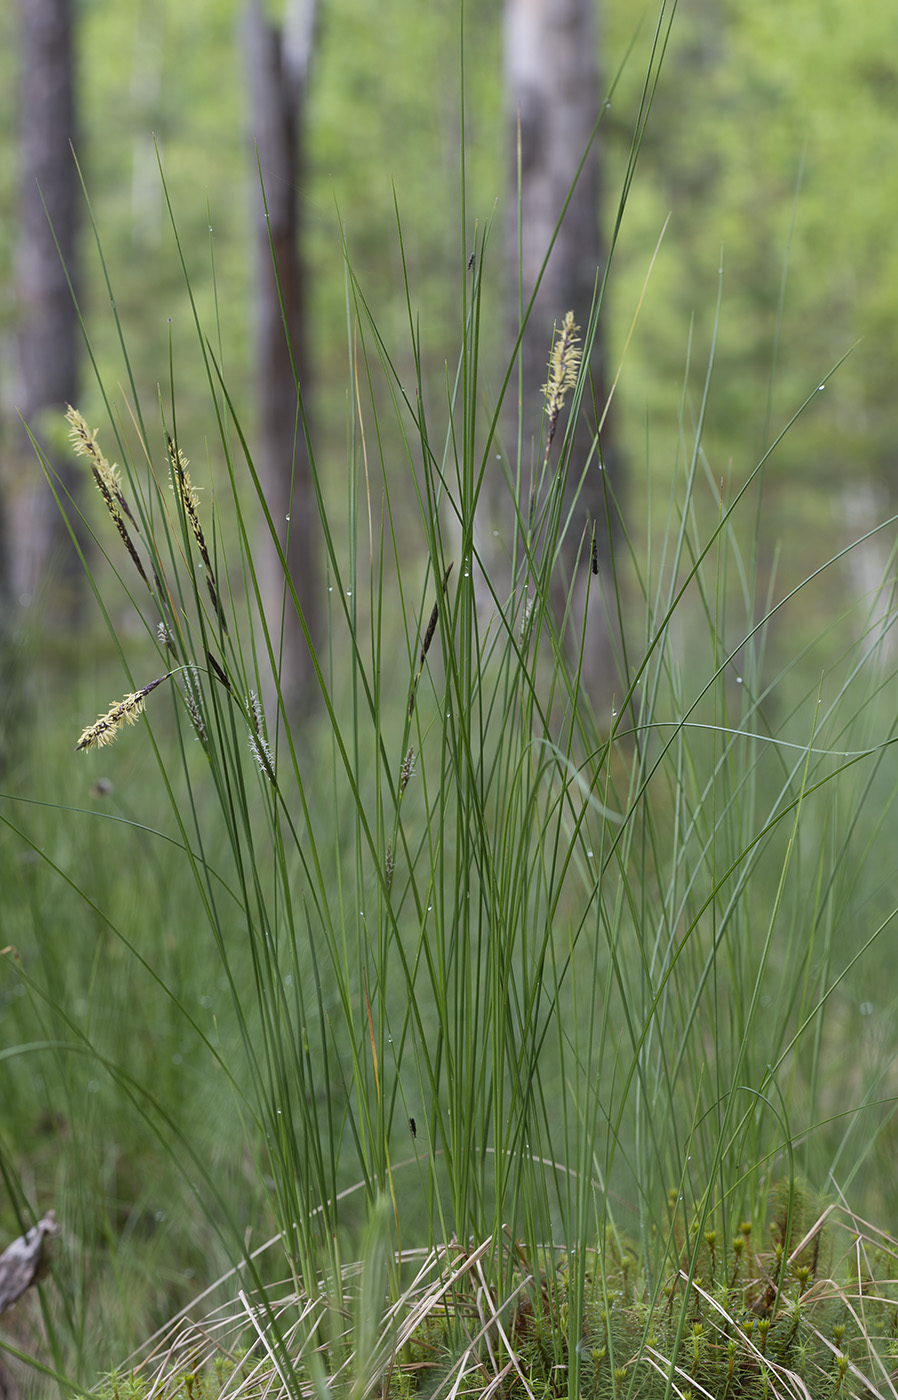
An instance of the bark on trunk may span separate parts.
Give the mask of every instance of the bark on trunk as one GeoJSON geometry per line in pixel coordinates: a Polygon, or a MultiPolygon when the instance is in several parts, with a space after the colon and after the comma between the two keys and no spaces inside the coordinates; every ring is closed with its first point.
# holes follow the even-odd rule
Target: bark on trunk
{"type": "MultiPolygon", "coordinates": [[[[602,103],[593,0],[505,0],[505,84],[511,151],[507,229],[507,265],[512,273],[508,300],[515,332],[518,326],[519,270],[526,309],[585,151],[590,148],[558,230],[522,342],[524,481],[529,480],[530,461],[538,472],[539,439],[546,423],[541,386],[545,384],[553,331],[570,309],[584,332],[606,258],[600,226],[601,168],[598,140],[590,143],[602,103]],[[518,206],[518,132],[520,136],[520,226],[518,206]]],[[[590,575],[592,533],[595,529],[599,574],[607,575],[610,550],[601,461],[595,456],[576,502],[557,583],[557,604],[565,597],[572,575],[575,579],[571,640],[579,642],[590,575]]],[[[611,637],[593,576],[583,668],[598,704],[605,709],[615,685],[611,637]]],[[[582,419],[566,485],[565,515],[575,492],[607,393],[601,320],[589,364],[595,394],[584,394],[582,419]]],[[[608,419],[601,433],[602,460],[618,490],[608,419]]],[[[565,425],[561,422],[555,452],[565,425]]]]}
{"type": "MultiPolygon", "coordinates": [[[[77,175],[70,144],[75,140],[75,106],[71,0],[20,0],[20,230],[17,261],[19,382],[15,405],[41,444],[63,487],[77,498],[80,476],[64,446],[62,416],[66,403],[76,399],[78,327],[66,270],[74,283],[78,200],[77,175]]],[[[38,596],[47,603],[50,619],[71,623],[81,592],[82,570],[61,515],[27,434],[17,429],[11,469],[5,480],[8,584],[15,604],[26,605],[38,596]]]]}
{"type": "MultiPolygon", "coordinates": [[[[249,0],[245,17],[252,112],[252,137],[258,152],[268,212],[267,221],[261,191],[256,195],[255,240],[256,268],[256,368],[259,423],[257,465],[271,513],[305,620],[314,640],[318,635],[323,585],[317,566],[317,509],[299,401],[307,386],[307,355],[304,328],[304,277],[299,249],[303,111],[314,32],[315,0],[297,0],[290,4],[283,28],[267,22],[260,0],[249,0]]],[[[279,655],[279,682],[288,716],[297,717],[310,701],[314,674],[302,627],[285,584],[284,575],[267,527],[262,527],[256,556],[266,615],[279,655]]]]}

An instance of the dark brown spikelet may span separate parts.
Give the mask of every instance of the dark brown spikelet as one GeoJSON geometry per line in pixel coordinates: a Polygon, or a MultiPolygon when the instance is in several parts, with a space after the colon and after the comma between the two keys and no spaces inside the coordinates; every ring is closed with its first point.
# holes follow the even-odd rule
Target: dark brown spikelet
{"type": "Polygon", "coordinates": [[[210,652],[206,651],[206,656],[209,663],[218,679],[227,690],[231,691],[231,684],[226,674],[210,652]]]}
{"type": "MultiPolygon", "coordinates": [[[[120,511],[117,507],[119,498],[111,495],[96,468],[92,466],[92,471],[97,485],[105,501],[121,538],[140,576],[151,593],[152,591],[150,583],[120,511]]],[[[133,519],[131,512],[127,511],[129,519],[133,519]]]]}
{"type": "Polygon", "coordinates": [[[437,626],[439,614],[439,599],[445,592],[453,565],[451,561],[444,574],[438,599],[434,604],[423,640],[421,649],[418,669],[413,681],[409,700],[408,713],[410,718],[413,712],[417,685],[423,670],[427,653],[431,645],[437,626]]]}

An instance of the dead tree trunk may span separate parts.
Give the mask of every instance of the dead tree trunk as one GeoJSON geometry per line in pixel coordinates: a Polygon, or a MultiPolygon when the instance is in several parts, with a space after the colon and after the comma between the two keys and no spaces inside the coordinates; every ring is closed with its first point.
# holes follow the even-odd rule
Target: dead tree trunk
{"type": "MultiPolygon", "coordinates": [[[[536,285],[548,249],[555,239],[522,340],[523,480],[529,481],[531,460],[538,473],[539,442],[545,426],[543,386],[554,332],[570,309],[584,332],[606,257],[600,225],[601,179],[600,151],[593,135],[602,103],[595,24],[595,0],[506,0],[504,38],[506,98],[512,155],[506,230],[510,320],[517,333],[520,277],[525,310],[536,285]],[[518,153],[520,143],[520,218],[518,203],[518,153]],[[587,150],[585,163],[577,178],[577,169],[587,150]]],[[[610,552],[603,469],[615,476],[609,422],[601,432],[601,453],[594,456],[574,505],[572,523],[563,547],[555,603],[560,606],[573,579],[570,639],[579,644],[592,559],[591,538],[595,530],[599,574],[608,576],[610,552]]],[[[592,385],[583,396],[582,417],[566,485],[565,517],[572,502],[607,395],[601,318],[589,363],[592,385]]],[[[615,685],[611,635],[595,585],[585,629],[584,673],[599,709],[606,709],[615,685]]]]}
{"type": "MultiPolygon", "coordinates": [[[[247,53],[250,79],[252,136],[258,155],[263,185],[256,198],[255,359],[259,423],[257,465],[269,509],[305,622],[314,641],[317,636],[324,588],[317,561],[318,514],[300,404],[305,401],[307,366],[303,270],[299,247],[302,180],[302,129],[307,81],[313,46],[316,0],[290,0],[284,26],[275,26],[266,19],[261,0],[249,0],[246,15],[247,53]]],[[[313,676],[309,650],[269,529],[262,526],[256,558],[265,612],[278,656],[278,678],[285,709],[291,718],[302,712],[310,700],[313,676]]]]}

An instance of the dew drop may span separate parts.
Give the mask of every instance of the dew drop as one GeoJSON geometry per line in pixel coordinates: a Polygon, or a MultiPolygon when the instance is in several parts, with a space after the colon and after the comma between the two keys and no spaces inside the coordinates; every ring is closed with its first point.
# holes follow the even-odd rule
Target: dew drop
{"type": "Polygon", "coordinates": [[[291,519],[290,513],[286,514],[285,519],[285,520],[289,523],[291,519]]]}
{"type": "Polygon", "coordinates": [[[822,392],[825,388],[825,383],[822,383],[818,385],[818,392],[822,392]]]}

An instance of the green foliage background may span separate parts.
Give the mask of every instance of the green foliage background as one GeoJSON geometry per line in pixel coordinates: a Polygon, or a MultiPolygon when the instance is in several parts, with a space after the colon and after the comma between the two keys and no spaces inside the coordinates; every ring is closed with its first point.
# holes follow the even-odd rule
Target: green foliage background
{"type": "MultiPolygon", "coordinates": [[[[756,456],[763,439],[771,365],[777,349],[771,424],[779,427],[799,397],[857,340],[862,342],[814,415],[817,429],[786,448],[788,465],[805,485],[840,485],[857,473],[889,489],[896,294],[894,222],[898,191],[898,80],[887,0],[854,9],[838,3],[681,0],[619,248],[605,328],[621,352],[665,216],[671,217],[621,379],[617,433],[641,461],[644,409],[669,403],[681,384],[690,333],[697,374],[707,354],[721,265],[723,300],[712,440],[738,473],[756,456]],[[788,261],[781,327],[776,320],[788,261]]],[[[164,377],[170,320],[182,390],[191,384],[192,332],[156,166],[158,146],[195,283],[212,306],[209,226],[218,284],[218,307],[233,380],[249,387],[251,284],[248,208],[259,183],[249,144],[238,3],[108,5],[95,0],[77,6],[81,112],[80,159],[114,273],[116,298],[138,350],[138,369],[150,384],[164,377]]],[[[311,277],[317,419],[340,442],[343,434],[344,288],[338,210],[356,265],[386,331],[404,320],[393,186],[403,221],[412,281],[436,375],[458,290],[459,84],[458,5],[449,0],[422,7],[405,0],[322,0],[306,130],[309,168],[304,182],[305,254],[311,277]]],[[[471,213],[482,223],[507,206],[507,134],[503,126],[500,3],[490,0],[466,12],[467,158],[471,213]]],[[[607,191],[618,190],[655,15],[620,0],[600,6],[603,66],[613,100],[603,125],[607,191]]],[[[83,280],[90,329],[103,351],[101,366],[118,366],[88,231],[83,280]]],[[[3,22],[2,141],[15,153],[15,22],[8,12],[3,22]]],[[[2,163],[0,271],[10,286],[15,222],[15,159],[2,163]]],[[[506,273],[497,241],[489,273],[500,295],[506,273]]],[[[15,307],[5,298],[6,336],[14,331],[15,307]]]]}

